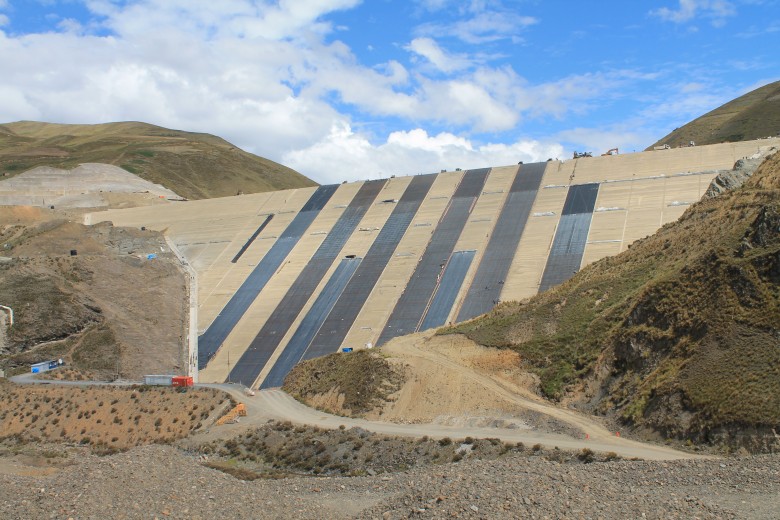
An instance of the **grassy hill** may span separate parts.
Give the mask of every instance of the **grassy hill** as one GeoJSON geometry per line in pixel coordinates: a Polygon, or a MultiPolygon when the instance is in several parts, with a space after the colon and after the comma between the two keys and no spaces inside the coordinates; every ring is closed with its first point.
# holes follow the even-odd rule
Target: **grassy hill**
{"type": "Polygon", "coordinates": [[[651,151],[654,146],[666,144],[672,147],[686,145],[692,140],[698,145],[715,144],[725,142],[735,142],[763,138],[780,134],[780,80],[752,91],[714,110],[675,130],[646,149],[651,151]]]}
{"type": "Polygon", "coordinates": [[[92,125],[68,125],[25,121],[0,125],[0,174],[9,177],[41,165],[70,168],[86,162],[105,163],[119,166],[147,180],[164,186],[187,198],[198,199],[235,195],[240,192],[252,193],[310,186],[317,184],[296,171],[274,162],[246,152],[216,136],[168,129],[140,122],[127,122],[92,125]]]}
{"type": "Polygon", "coordinates": [[[483,317],[439,331],[443,333],[462,333],[483,345],[517,350],[526,368],[539,376],[545,396],[569,402],[587,411],[605,414],[645,432],[694,442],[730,444],[763,451],[774,439],[772,428],[780,432],[780,195],[780,152],[769,157],[743,187],[691,206],[679,221],[665,226],[652,236],[636,242],[626,252],[591,264],[565,284],[524,302],[505,302],[483,317]]]}

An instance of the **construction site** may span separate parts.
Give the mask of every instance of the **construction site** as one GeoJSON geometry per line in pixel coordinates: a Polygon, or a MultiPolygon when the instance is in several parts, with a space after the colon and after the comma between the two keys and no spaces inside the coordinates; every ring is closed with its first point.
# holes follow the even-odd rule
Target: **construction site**
{"type": "Polygon", "coordinates": [[[490,311],[498,302],[524,299],[564,282],[586,265],[629,248],[631,243],[678,219],[689,205],[700,199],[714,177],[738,161],[780,144],[778,138],[622,154],[613,149],[602,156],[571,159],[383,179],[195,201],[181,201],[142,207],[86,213],[84,224],[112,221],[115,225],[162,231],[191,273],[190,374],[202,382],[234,382],[255,388],[279,387],[296,362],[334,352],[380,347],[396,337],[467,320],[490,311]]]}

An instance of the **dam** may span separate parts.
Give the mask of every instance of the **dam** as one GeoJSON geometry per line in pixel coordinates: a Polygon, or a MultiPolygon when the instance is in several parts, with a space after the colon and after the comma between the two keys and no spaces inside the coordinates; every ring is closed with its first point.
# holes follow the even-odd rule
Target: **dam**
{"type": "Polygon", "coordinates": [[[678,219],[689,205],[699,200],[716,174],[766,147],[780,145],[780,138],[636,153],[376,179],[299,189],[90,213],[92,223],[110,219],[117,226],[144,227],[164,232],[197,274],[198,369],[200,382],[235,382],[260,389],[279,386],[296,362],[349,348],[380,347],[394,337],[473,318],[491,310],[498,302],[527,298],[564,282],[587,264],[623,251],[633,242],[678,219]]]}

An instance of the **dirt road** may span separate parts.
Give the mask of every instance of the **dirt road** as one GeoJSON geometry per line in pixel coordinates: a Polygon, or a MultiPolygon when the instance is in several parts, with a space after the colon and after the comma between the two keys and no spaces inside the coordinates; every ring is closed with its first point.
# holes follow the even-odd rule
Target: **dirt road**
{"type": "Polygon", "coordinates": [[[699,458],[700,456],[682,452],[665,447],[642,443],[613,436],[601,436],[589,439],[576,439],[568,436],[527,430],[498,428],[449,426],[437,424],[400,424],[341,417],[318,411],[300,403],[282,391],[276,389],[264,390],[251,397],[244,394],[241,388],[235,385],[206,385],[222,388],[247,406],[248,415],[237,424],[212,428],[211,434],[230,433],[260,425],[271,419],[318,426],[329,429],[338,428],[342,425],[348,428],[357,427],[380,434],[405,436],[460,439],[470,436],[476,438],[498,438],[505,442],[522,442],[530,446],[538,443],[549,448],[558,447],[562,449],[575,450],[586,448],[599,452],[613,452],[625,458],[635,457],[650,460],[666,460],[699,458]]]}
{"type": "MultiPolygon", "coordinates": [[[[218,388],[228,392],[239,402],[245,403],[248,413],[239,423],[212,427],[208,433],[202,435],[209,438],[220,438],[261,425],[269,420],[288,421],[330,429],[359,427],[376,433],[401,436],[462,439],[469,436],[476,438],[497,438],[510,443],[522,442],[530,446],[538,443],[548,448],[557,447],[568,450],[578,450],[586,448],[599,452],[613,452],[625,458],[639,458],[649,460],[665,460],[705,458],[699,455],[682,452],[666,447],[643,443],[611,435],[605,430],[595,436],[578,439],[564,435],[521,429],[453,426],[438,424],[401,424],[342,417],[322,412],[301,404],[283,391],[276,389],[259,391],[253,396],[246,395],[242,386],[230,384],[205,384],[198,387],[218,388]]],[[[81,386],[94,384],[125,386],[131,382],[70,382],[33,380],[27,377],[16,377],[14,382],[81,386]]]]}

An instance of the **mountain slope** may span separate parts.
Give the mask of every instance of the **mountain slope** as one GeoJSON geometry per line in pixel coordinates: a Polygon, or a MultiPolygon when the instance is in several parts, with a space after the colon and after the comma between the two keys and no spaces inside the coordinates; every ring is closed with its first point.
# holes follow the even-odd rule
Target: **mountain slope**
{"type": "Polygon", "coordinates": [[[651,151],[654,146],[667,144],[672,147],[686,145],[691,141],[701,145],[750,140],[779,135],[780,131],[780,80],[752,91],[719,107],[675,130],[646,149],[651,151]]]}
{"type": "Polygon", "coordinates": [[[24,121],[0,125],[0,175],[12,176],[42,165],[63,168],[72,168],[82,163],[105,163],[119,166],[147,180],[165,187],[187,198],[196,199],[235,195],[240,192],[251,193],[312,186],[316,183],[287,167],[239,149],[223,139],[207,134],[171,130],[139,122],[128,122],[93,125],[67,125],[24,121]]]}
{"type": "Polygon", "coordinates": [[[763,451],[773,439],[772,428],[780,431],[780,207],[780,153],[770,156],[742,188],[693,204],[678,222],[665,226],[654,235],[636,242],[625,253],[593,263],[564,284],[523,303],[504,303],[485,316],[441,331],[445,333],[462,333],[482,345],[515,349],[520,354],[524,367],[540,377],[542,390],[546,395],[619,420],[664,437],[733,444],[763,451]]]}

